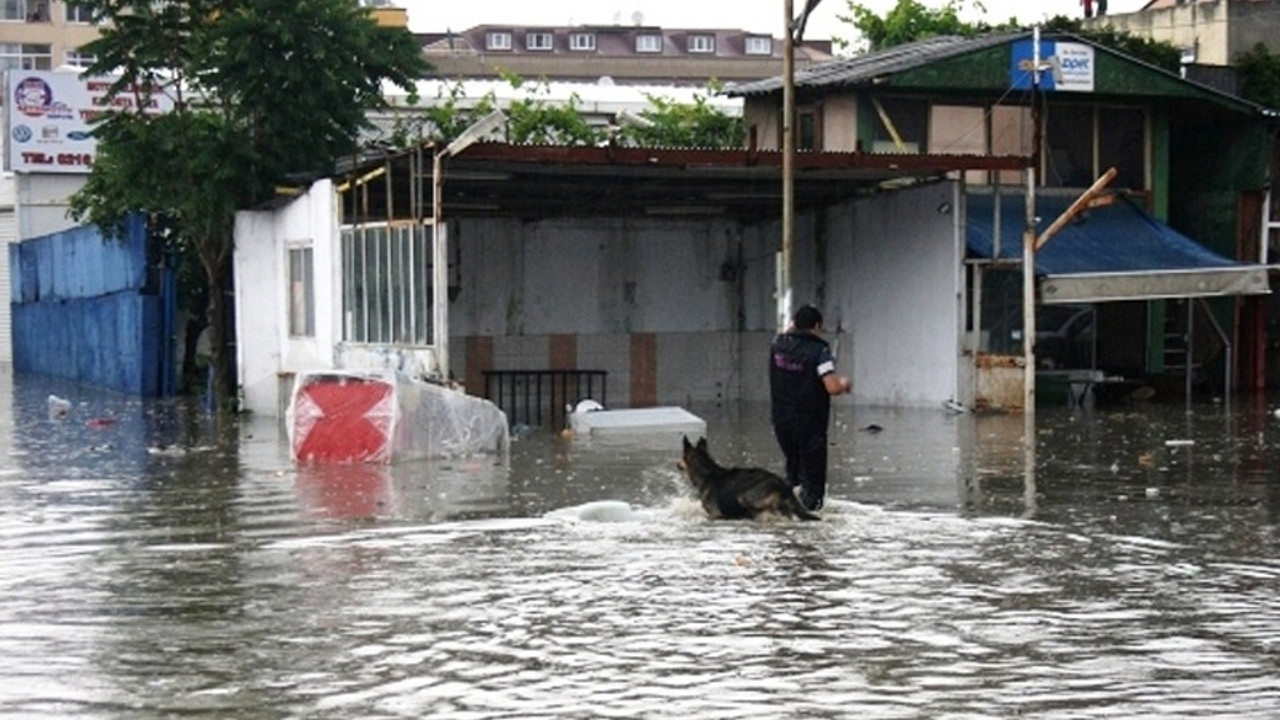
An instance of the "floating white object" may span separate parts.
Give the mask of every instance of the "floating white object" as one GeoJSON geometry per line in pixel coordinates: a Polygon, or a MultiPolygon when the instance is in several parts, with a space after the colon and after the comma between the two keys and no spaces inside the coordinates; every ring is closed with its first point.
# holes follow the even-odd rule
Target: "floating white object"
{"type": "Polygon", "coordinates": [[[63,398],[50,394],[47,399],[50,416],[58,418],[62,418],[68,415],[71,408],[71,402],[63,398]]]}
{"type": "Polygon", "coordinates": [[[612,500],[599,500],[572,507],[563,508],[547,513],[546,517],[563,520],[574,521],[609,523],[620,522],[633,522],[640,518],[630,504],[624,501],[612,500]]]}
{"type": "Polygon", "coordinates": [[[1170,439],[1165,442],[1165,446],[1172,447],[1193,446],[1196,441],[1189,439],[1170,439]]]}
{"type": "Polygon", "coordinates": [[[608,436],[661,433],[684,434],[691,436],[706,436],[706,421],[678,406],[666,406],[649,408],[609,410],[597,410],[589,412],[576,412],[569,415],[570,428],[575,435],[608,436]]]}

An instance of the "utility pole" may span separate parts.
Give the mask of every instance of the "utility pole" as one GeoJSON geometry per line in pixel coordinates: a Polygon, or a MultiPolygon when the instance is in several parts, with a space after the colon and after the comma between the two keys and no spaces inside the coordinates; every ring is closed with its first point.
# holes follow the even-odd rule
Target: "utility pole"
{"type": "MultiPolygon", "coordinates": [[[[1035,411],[1036,368],[1035,353],[1036,324],[1035,319],[1035,260],[1037,245],[1035,222],[1037,167],[1039,162],[1041,139],[1039,100],[1041,64],[1040,27],[1036,25],[1033,36],[1031,111],[1032,133],[1031,162],[1027,172],[1027,182],[1023,255],[1023,304],[1024,412],[1030,417],[1035,411]]],[[[1028,442],[1035,442],[1033,437],[1028,442]]]]}
{"type": "Polygon", "coordinates": [[[791,314],[792,294],[792,259],[794,247],[794,164],[795,150],[794,125],[795,104],[794,93],[794,0],[784,0],[784,12],[785,16],[783,48],[783,107],[781,123],[782,139],[782,239],[778,262],[776,282],[777,327],[780,331],[787,326],[791,314]]]}

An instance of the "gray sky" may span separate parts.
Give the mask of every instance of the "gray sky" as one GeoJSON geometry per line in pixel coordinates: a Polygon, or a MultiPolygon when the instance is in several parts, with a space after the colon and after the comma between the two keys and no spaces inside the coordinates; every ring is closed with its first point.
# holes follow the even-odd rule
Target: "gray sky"
{"type": "MultiPolygon", "coordinates": [[[[523,0],[392,0],[395,4],[408,9],[410,28],[418,32],[457,30],[481,24],[541,25],[632,24],[637,13],[644,24],[671,27],[716,29],[729,28],[782,36],[784,1],[780,0],[739,0],[735,3],[708,2],[704,0],[548,0],[539,4],[523,0]]],[[[1028,23],[1055,15],[1082,16],[1081,0],[982,0],[988,21],[999,22],[1012,17],[1028,23]]],[[[849,26],[837,20],[836,15],[847,14],[848,0],[823,0],[809,22],[806,33],[807,39],[830,39],[834,34],[851,40],[849,26]]],[[[1110,0],[1109,14],[1134,12],[1146,4],[1148,0],[1110,0]]],[[[867,0],[861,4],[884,13],[896,5],[896,0],[867,0]]],[[[982,12],[971,8],[973,0],[963,0],[966,20],[982,18],[982,12]]],[[[921,0],[926,6],[940,7],[944,0],[921,0]]],[[[793,0],[794,6],[803,6],[803,0],[793,0]]]]}

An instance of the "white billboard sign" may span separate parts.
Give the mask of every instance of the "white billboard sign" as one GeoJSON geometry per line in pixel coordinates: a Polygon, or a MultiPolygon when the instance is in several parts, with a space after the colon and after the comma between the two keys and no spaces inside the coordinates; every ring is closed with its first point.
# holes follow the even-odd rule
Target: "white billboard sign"
{"type": "MultiPolygon", "coordinates": [[[[5,168],[14,172],[43,173],[88,173],[96,151],[96,142],[90,133],[94,119],[115,108],[133,110],[137,101],[132,91],[110,99],[106,95],[114,78],[84,78],[75,71],[38,71],[10,70],[7,74],[5,106],[7,148],[5,168]]],[[[163,113],[172,109],[174,103],[166,96],[156,91],[147,98],[145,112],[163,113]]]]}

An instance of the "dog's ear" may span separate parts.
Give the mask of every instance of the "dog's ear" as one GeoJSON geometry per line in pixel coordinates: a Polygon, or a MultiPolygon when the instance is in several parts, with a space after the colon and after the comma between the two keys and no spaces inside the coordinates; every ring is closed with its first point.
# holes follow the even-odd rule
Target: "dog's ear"
{"type": "Polygon", "coordinates": [[[708,452],[708,446],[706,438],[702,436],[697,444],[697,449],[702,452],[708,452]]]}
{"type": "Polygon", "coordinates": [[[687,436],[682,437],[683,444],[683,448],[686,452],[693,448],[687,436]]]}

